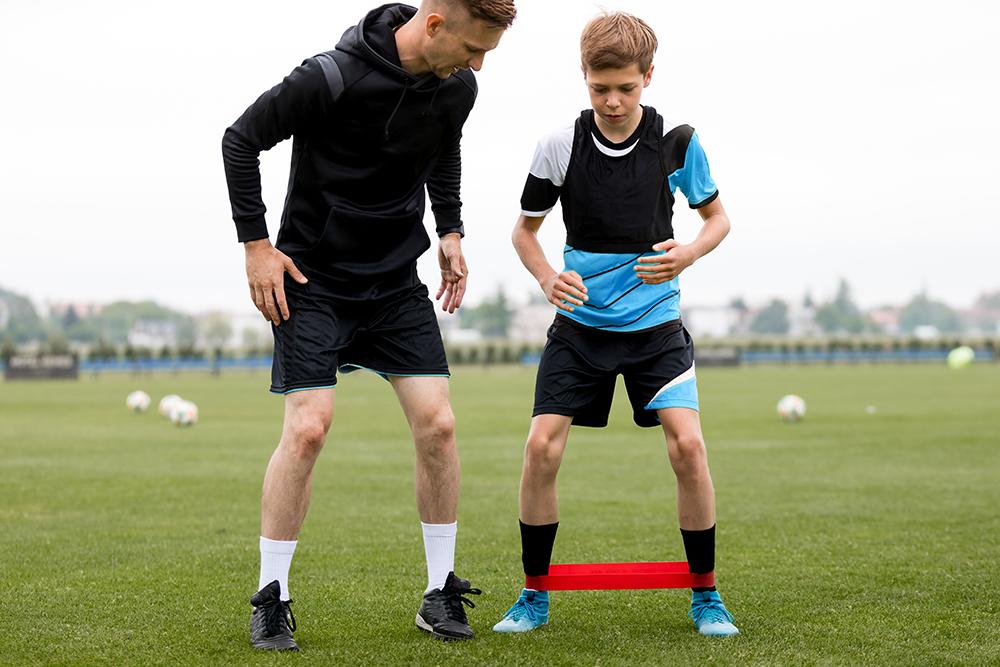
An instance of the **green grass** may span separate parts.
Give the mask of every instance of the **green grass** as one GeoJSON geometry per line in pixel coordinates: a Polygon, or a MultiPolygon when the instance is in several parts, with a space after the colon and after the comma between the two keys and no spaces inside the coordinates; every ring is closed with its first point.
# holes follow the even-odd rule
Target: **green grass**
{"type": "MultiPolygon", "coordinates": [[[[999,664],[1000,649],[1000,367],[983,365],[958,373],[934,366],[704,369],[699,374],[704,426],[719,505],[718,581],[744,635],[726,641],[701,638],[689,624],[684,590],[555,593],[550,625],[527,636],[495,636],[489,629],[517,595],[521,581],[515,495],[532,400],[531,370],[458,368],[452,384],[463,467],[458,554],[459,572],[485,591],[470,617],[478,638],[462,644],[431,641],[412,624],[426,574],[412,487],[412,445],[389,386],[371,375],[354,374],[340,384],[334,428],[316,471],[313,501],[291,572],[302,652],[297,655],[256,655],[247,645],[248,598],[256,586],[259,494],[264,467],[279,434],[282,400],[266,394],[267,375],[103,377],[72,382],[0,383],[0,664],[255,664],[850,665],[999,664]],[[174,392],[199,403],[202,421],[191,429],[175,428],[153,412],[138,417],[125,411],[124,395],[139,387],[155,399],[174,392]],[[810,413],[801,424],[783,425],[773,413],[776,400],[789,391],[806,397],[810,413]]],[[[561,525],[554,556],[557,562],[683,560],[674,507],[674,486],[660,432],[633,427],[626,404],[618,400],[609,429],[574,429],[560,478],[561,525]]]]}

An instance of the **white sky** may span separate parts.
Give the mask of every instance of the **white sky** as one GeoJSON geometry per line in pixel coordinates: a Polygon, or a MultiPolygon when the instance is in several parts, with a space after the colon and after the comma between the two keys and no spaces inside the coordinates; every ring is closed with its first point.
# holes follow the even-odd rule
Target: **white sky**
{"type": "MultiPolygon", "coordinates": [[[[1000,103],[1000,5],[979,1],[842,1],[838,3],[636,0],[602,4],[638,14],[651,24],[661,40],[653,82],[642,98],[669,119],[697,127],[734,228],[725,243],[681,277],[686,304],[723,304],[737,294],[756,304],[772,296],[828,298],[845,276],[863,305],[905,301],[921,289],[956,306],[968,306],[981,291],[1000,288],[1000,103]]],[[[251,310],[223,174],[220,146],[222,132],[252,101],[305,58],[333,47],[344,29],[377,3],[369,1],[78,2],[43,0],[0,0],[0,286],[29,295],[36,303],[150,298],[187,310],[251,310]]],[[[463,199],[467,236],[464,247],[471,271],[470,303],[504,287],[520,300],[536,288],[508,242],[528,164],[540,134],[571,121],[588,103],[578,64],[578,34],[599,4],[574,0],[520,0],[518,19],[479,74],[480,96],[465,130],[463,199]]],[[[288,170],[290,141],[261,156],[271,238],[277,230],[288,170]]],[[[674,227],[681,242],[692,239],[700,221],[679,196],[674,227]]],[[[550,259],[561,258],[562,221],[554,212],[541,231],[550,259]]],[[[432,252],[419,264],[426,283],[438,286],[432,252]]]]}

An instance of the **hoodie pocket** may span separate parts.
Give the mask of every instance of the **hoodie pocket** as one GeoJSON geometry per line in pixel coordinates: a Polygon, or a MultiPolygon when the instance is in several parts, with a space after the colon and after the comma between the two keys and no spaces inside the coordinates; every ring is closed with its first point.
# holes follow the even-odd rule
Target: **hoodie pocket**
{"type": "MultiPolygon", "coordinates": [[[[421,216],[417,212],[393,214],[360,212],[346,209],[331,209],[319,240],[310,252],[313,256],[326,262],[333,262],[341,266],[380,264],[399,255],[410,255],[413,251],[415,237],[427,237],[423,229],[421,216]]],[[[418,239],[416,245],[422,246],[418,239]]]]}

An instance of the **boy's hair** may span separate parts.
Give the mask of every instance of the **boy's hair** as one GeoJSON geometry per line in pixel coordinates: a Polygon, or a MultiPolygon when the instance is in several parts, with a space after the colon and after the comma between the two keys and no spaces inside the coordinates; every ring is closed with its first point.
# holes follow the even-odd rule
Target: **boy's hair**
{"type": "Polygon", "coordinates": [[[491,26],[506,29],[510,27],[516,16],[516,11],[514,0],[439,0],[447,4],[461,6],[467,11],[471,17],[485,22],[491,26]]]}
{"type": "Polygon", "coordinates": [[[627,67],[635,62],[642,73],[649,71],[657,46],[657,40],[655,34],[648,24],[633,15],[622,12],[616,12],[599,16],[590,21],[584,29],[581,38],[581,55],[582,67],[584,71],[627,67]]]}

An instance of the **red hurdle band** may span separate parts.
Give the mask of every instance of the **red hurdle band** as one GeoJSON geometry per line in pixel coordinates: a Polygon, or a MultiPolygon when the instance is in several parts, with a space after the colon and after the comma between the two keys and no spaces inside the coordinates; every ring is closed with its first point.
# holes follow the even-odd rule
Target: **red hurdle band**
{"type": "Polygon", "coordinates": [[[557,564],[550,566],[548,575],[525,577],[525,588],[543,591],[564,590],[609,590],[714,587],[714,572],[700,574],[690,573],[688,562],[644,562],[634,563],[557,564]]]}

